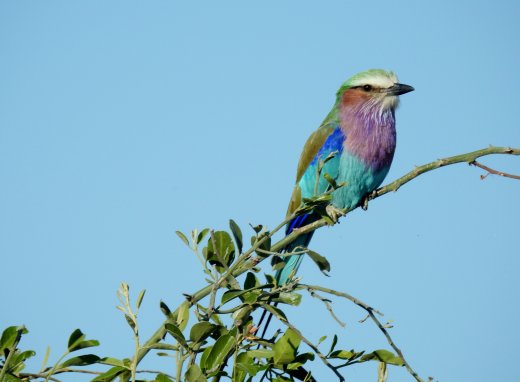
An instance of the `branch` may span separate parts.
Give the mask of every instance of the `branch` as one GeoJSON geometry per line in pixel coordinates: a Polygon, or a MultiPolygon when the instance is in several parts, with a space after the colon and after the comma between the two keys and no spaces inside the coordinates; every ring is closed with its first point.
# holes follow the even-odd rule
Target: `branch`
{"type": "MultiPolygon", "coordinates": [[[[459,163],[471,163],[480,157],[495,154],[520,155],[520,149],[504,147],[496,147],[492,146],[487,148],[463,154],[442,159],[417,167],[412,171],[391,183],[377,190],[370,195],[367,200],[372,200],[382,196],[392,191],[396,191],[402,186],[422,174],[436,169],[442,167],[459,163]]],[[[242,255],[230,268],[228,272],[235,278],[251,269],[266,258],[250,258],[253,252],[276,232],[282,228],[291,220],[293,216],[289,216],[268,235],[256,241],[254,246],[242,255]]],[[[315,222],[301,228],[280,240],[271,246],[271,252],[279,252],[289,244],[304,234],[330,224],[326,219],[323,218],[315,222]]],[[[178,307],[151,337],[137,353],[135,356],[139,363],[154,345],[162,340],[166,334],[165,325],[167,323],[174,322],[179,312],[178,307]]],[[[209,295],[211,292],[213,285],[208,285],[190,296],[189,300],[192,305],[209,295]]],[[[354,209],[349,210],[344,210],[345,214],[354,209]]]]}
{"type": "Polygon", "coordinates": [[[369,316],[376,324],[381,331],[382,331],[390,345],[402,360],[404,365],[407,369],[410,374],[415,378],[417,382],[424,382],[413,369],[404,357],[403,353],[401,351],[395,344],[388,332],[384,326],[377,318],[374,313],[374,312],[382,316],[384,315],[375,309],[352,296],[346,293],[340,292],[330,289],[311,285],[299,284],[298,286],[302,287],[307,290],[312,294],[315,290],[319,290],[323,292],[346,298],[362,308],[367,312],[369,316]]]}
{"type": "Polygon", "coordinates": [[[424,382],[405,359],[403,354],[399,348],[395,344],[390,336],[388,332],[378,319],[376,318],[374,314],[371,310],[367,310],[370,317],[376,324],[383,333],[391,347],[394,349],[403,362],[404,365],[410,374],[415,378],[417,382],[424,382]]]}
{"type": "Polygon", "coordinates": [[[347,293],[337,291],[319,286],[302,284],[297,285],[307,290],[312,294],[316,290],[326,293],[345,298],[349,300],[355,304],[368,311],[369,310],[374,312],[383,317],[383,313],[354,297],[347,293]]]}
{"type": "Polygon", "coordinates": [[[468,164],[478,167],[479,167],[489,172],[485,175],[481,175],[480,177],[483,181],[488,175],[492,174],[504,177],[520,180],[520,176],[506,173],[504,172],[498,171],[484,165],[476,161],[473,161],[468,164]]]}
{"type": "Polygon", "coordinates": [[[335,321],[342,327],[346,327],[346,323],[340,320],[334,312],[332,308],[331,301],[325,298],[312,290],[308,289],[311,296],[320,300],[325,304],[326,308],[329,312],[335,321]]]}

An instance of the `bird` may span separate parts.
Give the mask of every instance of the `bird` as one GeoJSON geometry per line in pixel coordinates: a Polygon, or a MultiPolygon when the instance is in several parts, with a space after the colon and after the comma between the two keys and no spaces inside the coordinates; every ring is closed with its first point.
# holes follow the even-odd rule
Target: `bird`
{"type": "MultiPolygon", "coordinates": [[[[331,200],[325,211],[333,221],[337,220],[345,209],[353,209],[360,206],[366,196],[378,188],[388,173],[393,159],[396,146],[395,112],[399,104],[399,96],[415,90],[412,86],[400,83],[395,73],[381,69],[370,69],[354,75],[342,84],[337,92],[333,107],[317,130],[310,135],[303,148],[297,168],[296,180],[290,200],[286,218],[292,216],[305,199],[316,197],[328,192],[331,193],[331,200]],[[333,182],[344,186],[331,189],[333,182]]],[[[286,284],[293,279],[303,259],[301,253],[296,255],[285,255],[282,260],[278,259],[275,279],[278,286],[286,284]]],[[[319,219],[321,215],[315,212],[296,215],[286,226],[286,237],[294,231],[319,219]]],[[[284,254],[288,254],[300,248],[307,248],[312,238],[314,231],[300,235],[283,249],[284,254]]],[[[272,317],[270,313],[261,337],[264,338],[272,317]]],[[[258,324],[260,328],[267,311],[264,311],[258,324]]]]}
{"type": "MultiPolygon", "coordinates": [[[[412,86],[399,83],[396,73],[380,69],[370,69],[354,75],[341,85],[336,94],[335,103],[323,122],[308,138],[303,148],[297,168],[296,181],[289,204],[287,217],[291,216],[298,208],[305,198],[311,198],[332,191],[331,203],[326,208],[327,214],[334,220],[341,216],[344,209],[352,209],[358,207],[365,197],[380,186],[389,171],[394,155],[396,145],[395,112],[399,104],[399,96],[415,90],[412,86]],[[343,186],[331,191],[331,179],[343,186]],[[322,169],[318,173],[318,165],[322,169]]],[[[294,277],[303,259],[301,255],[284,256],[282,267],[277,270],[275,279],[278,285],[285,284],[294,277]]],[[[286,235],[319,219],[319,215],[311,212],[294,217],[286,226],[286,235]]],[[[283,249],[286,254],[300,247],[307,248],[313,235],[314,231],[302,235],[283,249]]]]}

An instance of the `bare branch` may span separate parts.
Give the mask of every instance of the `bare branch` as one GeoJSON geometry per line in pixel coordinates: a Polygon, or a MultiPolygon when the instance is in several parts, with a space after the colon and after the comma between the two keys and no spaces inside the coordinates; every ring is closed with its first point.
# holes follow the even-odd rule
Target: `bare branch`
{"type": "Polygon", "coordinates": [[[322,301],[333,318],[341,327],[346,327],[346,323],[340,320],[334,312],[332,308],[331,301],[325,298],[312,290],[309,290],[311,296],[316,298],[322,301]]]}
{"type": "Polygon", "coordinates": [[[473,161],[469,163],[469,164],[483,169],[489,172],[485,175],[481,175],[480,177],[483,181],[487,176],[491,174],[509,178],[520,180],[520,176],[507,173],[495,170],[476,161],[473,161]]]}

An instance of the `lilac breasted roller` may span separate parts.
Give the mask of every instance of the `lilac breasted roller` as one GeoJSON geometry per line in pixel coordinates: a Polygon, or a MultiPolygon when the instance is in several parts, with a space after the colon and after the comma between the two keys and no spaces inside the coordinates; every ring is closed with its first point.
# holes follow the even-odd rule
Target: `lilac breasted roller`
{"type": "MultiPolygon", "coordinates": [[[[365,196],[380,186],[388,172],[393,158],[396,144],[395,111],[399,103],[399,96],[414,90],[411,86],[398,83],[396,75],[392,72],[379,69],[371,69],[355,75],[342,84],[338,91],[333,107],[319,128],[310,135],[303,149],[297,168],[296,182],[288,208],[288,216],[296,210],[304,198],[308,198],[325,193],[331,185],[325,177],[325,173],[337,182],[346,184],[332,192],[332,203],[326,210],[333,215],[340,209],[358,207],[365,196]],[[323,165],[319,179],[317,167],[321,160],[323,165]],[[334,152],[334,156],[323,164],[324,160],[334,152]]],[[[283,268],[277,271],[276,277],[278,284],[284,284],[294,276],[304,256],[294,255],[285,258],[283,268]]],[[[297,228],[305,226],[319,217],[311,213],[298,216],[291,220],[286,229],[287,235],[297,228]]],[[[312,237],[312,232],[299,237],[285,248],[285,252],[290,252],[299,246],[307,247],[312,237]]]]}

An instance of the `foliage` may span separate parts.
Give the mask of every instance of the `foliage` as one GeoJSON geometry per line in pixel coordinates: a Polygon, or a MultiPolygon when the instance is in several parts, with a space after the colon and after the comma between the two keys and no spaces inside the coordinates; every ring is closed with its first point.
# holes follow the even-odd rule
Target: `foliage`
{"type": "MultiPolygon", "coordinates": [[[[90,373],[94,382],[122,381],[189,382],[219,381],[226,378],[234,382],[247,382],[264,379],[277,382],[296,381],[314,381],[309,363],[315,360],[323,363],[340,381],[344,381],[341,370],[364,362],[375,362],[378,368],[374,379],[380,382],[387,380],[389,365],[400,367],[404,366],[415,380],[422,381],[409,364],[389,334],[390,325],[381,323],[377,317],[381,313],[349,294],[322,287],[303,284],[297,278],[278,286],[273,275],[260,276],[259,264],[270,257],[274,270],[283,265],[283,258],[290,255],[309,256],[323,273],[330,270],[330,264],[325,257],[307,248],[298,247],[292,253],[284,253],[284,248],[302,234],[336,222],[327,215],[326,208],[330,200],[330,193],[306,200],[294,213],[271,231],[260,225],[252,227],[250,246],[246,249],[243,231],[234,221],[230,220],[229,231],[193,230],[189,236],[177,231],[179,237],[200,262],[207,286],[192,295],[185,295],[186,299],[174,312],[161,300],[159,307],[165,316],[165,321],[151,338],[144,342],[140,339],[138,313],[145,295],[145,290],[139,292],[133,304],[129,286],[123,282],[117,292],[118,307],[131,331],[135,344],[134,355],[130,358],[103,357],[85,351],[100,344],[97,340],[88,339],[79,328],[71,333],[65,350],[53,365],[48,365],[50,350],[45,353],[40,371],[26,372],[25,362],[36,354],[33,350],[21,350],[20,343],[27,330],[24,326],[10,326],[4,330],[0,338],[0,382],[28,381],[33,380],[55,381],[57,375],[64,373],[90,373]],[[324,336],[316,343],[311,342],[291,321],[286,312],[286,307],[299,305],[304,295],[319,299],[327,310],[340,325],[344,325],[334,313],[330,296],[346,299],[363,309],[385,337],[391,349],[337,349],[338,335],[330,339],[324,336]],[[274,243],[271,238],[297,215],[311,211],[320,214],[322,218],[274,243]],[[158,356],[170,356],[175,359],[174,371],[140,371],[137,366],[152,350],[157,350],[158,356]],[[262,312],[271,314],[283,328],[269,338],[260,337],[258,317],[262,312]]],[[[476,158],[491,154],[520,154],[520,149],[490,147],[479,151],[443,159],[418,167],[401,178],[367,196],[366,202],[396,189],[423,173],[451,164],[464,162],[477,165],[476,158]]],[[[330,183],[333,189],[344,186],[330,183]]],[[[495,172],[499,175],[513,177],[508,174],[495,172]]]]}
{"type": "MultiPolygon", "coordinates": [[[[277,285],[273,276],[266,274],[263,281],[259,276],[260,268],[254,268],[240,278],[233,277],[232,271],[251,258],[250,254],[243,252],[243,234],[237,224],[231,219],[229,231],[195,230],[191,232],[190,239],[184,234],[176,232],[181,239],[200,260],[211,292],[205,303],[192,301],[189,295],[175,315],[163,301],[160,306],[167,319],[164,325],[167,336],[155,346],[161,356],[171,355],[177,361],[173,375],[157,372],[152,381],[176,381],[199,382],[226,377],[235,382],[251,381],[264,375],[269,380],[275,381],[314,380],[311,373],[304,367],[318,356],[336,370],[359,363],[373,361],[402,366],[404,361],[388,350],[360,351],[336,349],[337,335],[326,346],[327,338],[323,336],[317,345],[305,346],[309,341],[289,322],[283,307],[300,305],[303,290],[316,295],[311,287],[298,283],[298,278],[285,285],[277,285]],[[279,330],[270,338],[263,339],[257,336],[257,328],[253,315],[260,310],[268,310],[285,326],[284,330],[279,330]],[[327,346],[328,351],[317,349],[327,346]]],[[[26,328],[13,326],[4,330],[0,341],[2,373],[0,381],[7,382],[37,379],[51,380],[55,374],[78,371],[72,367],[83,367],[98,364],[111,366],[106,370],[97,372],[92,381],[138,380],[137,375],[138,358],[120,359],[89,354],[75,355],[80,351],[99,345],[99,341],[86,339],[81,330],[77,329],[70,335],[66,351],[53,366],[46,366],[48,354],[39,373],[25,373],[24,361],[35,355],[34,351],[21,351],[18,345],[23,334],[27,333],[26,328]]],[[[129,286],[123,282],[116,294],[120,303],[117,308],[122,312],[135,340],[136,353],[143,348],[139,336],[137,315],[145,293],[141,291],[132,305],[129,286]]],[[[268,240],[262,245],[260,240],[271,237],[272,233],[259,226],[253,227],[252,250],[260,257],[272,256],[268,240]]],[[[327,260],[316,252],[300,249],[300,255],[308,254],[322,270],[329,270],[330,266],[327,260]]],[[[282,257],[288,254],[276,253],[282,257]]]]}

